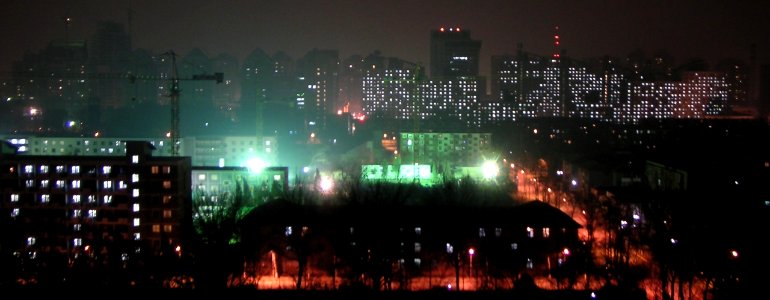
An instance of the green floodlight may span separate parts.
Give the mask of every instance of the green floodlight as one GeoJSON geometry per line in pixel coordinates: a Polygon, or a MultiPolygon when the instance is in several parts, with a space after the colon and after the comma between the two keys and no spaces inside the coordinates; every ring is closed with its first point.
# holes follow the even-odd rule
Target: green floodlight
{"type": "Polygon", "coordinates": [[[252,158],[246,161],[246,166],[250,172],[255,173],[261,173],[264,168],[268,166],[267,165],[264,161],[259,158],[252,158]]]}
{"type": "Polygon", "coordinates": [[[498,176],[499,171],[499,167],[495,161],[485,161],[482,166],[482,175],[484,179],[492,179],[498,176]]]}

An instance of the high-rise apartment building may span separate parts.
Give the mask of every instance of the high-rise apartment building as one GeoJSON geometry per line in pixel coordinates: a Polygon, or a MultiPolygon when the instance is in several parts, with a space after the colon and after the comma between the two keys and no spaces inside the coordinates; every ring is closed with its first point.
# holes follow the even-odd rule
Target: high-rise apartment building
{"type": "MultiPolygon", "coordinates": [[[[412,119],[424,105],[423,100],[419,97],[418,80],[422,75],[420,66],[395,58],[380,58],[367,60],[365,70],[365,76],[363,80],[363,111],[370,117],[403,120],[412,119]]],[[[428,107],[419,113],[427,113],[428,107]]]]}
{"type": "Polygon", "coordinates": [[[47,253],[73,254],[80,253],[97,253],[115,258],[128,257],[143,253],[152,254],[182,246],[191,238],[192,230],[190,189],[191,185],[190,157],[154,157],[150,154],[154,148],[149,143],[141,141],[129,141],[126,146],[127,152],[122,156],[38,156],[16,155],[13,144],[3,142],[0,163],[0,218],[7,227],[2,231],[4,246],[29,256],[47,253]]]}
{"type": "Polygon", "coordinates": [[[474,77],[479,76],[479,54],[481,45],[481,41],[471,39],[470,32],[459,27],[443,27],[430,32],[430,77],[435,78],[456,77],[460,76],[465,77],[474,77]]]}
{"type": "Polygon", "coordinates": [[[316,128],[322,128],[326,126],[326,115],[336,113],[337,109],[334,105],[338,104],[339,90],[338,76],[339,70],[338,50],[325,50],[313,49],[297,62],[297,70],[299,79],[301,84],[296,104],[304,117],[305,127],[309,129],[316,128]]]}

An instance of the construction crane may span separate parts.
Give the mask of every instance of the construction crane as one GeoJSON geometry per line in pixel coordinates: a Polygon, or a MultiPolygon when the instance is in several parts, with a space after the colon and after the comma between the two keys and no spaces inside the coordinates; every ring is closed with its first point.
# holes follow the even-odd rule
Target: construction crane
{"type": "Polygon", "coordinates": [[[176,60],[177,54],[171,50],[163,54],[171,57],[172,68],[170,82],[170,91],[167,96],[170,98],[171,110],[171,131],[166,135],[172,139],[172,156],[179,156],[180,140],[180,133],[179,126],[180,118],[179,116],[180,108],[179,104],[180,92],[179,84],[180,80],[214,80],[218,84],[223,82],[223,73],[206,74],[194,75],[190,78],[179,78],[176,60]]]}
{"type": "Polygon", "coordinates": [[[171,75],[169,79],[167,76],[143,75],[135,74],[132,72],[110,73],[68,73],[48,72],[44,74],[33,73],[7,74],[0,74],[0,78],[19,79],[29,80],[38,79],[50,80],[55,79],[73,79],[80,80],[84,79],[97,80],[106,80],[127,79],[129,83],[134,84],[138,81],[151,81],[155,80],[160,81],[170,80],[170,91],[166,96],[170,98],[171,110],[171,129],[165,136],[172,139],[172,155],[178,156],[180,145],[179,114],[180,110],[179,105],[180,92],[179,81],[194,80],[213,80],[218,84],[223,82],[224,73],[202,74],[194,75],[189,78],[179,78],[176,61],[177,54],[171,50],[161,54],[171,58],[171,75]]]}

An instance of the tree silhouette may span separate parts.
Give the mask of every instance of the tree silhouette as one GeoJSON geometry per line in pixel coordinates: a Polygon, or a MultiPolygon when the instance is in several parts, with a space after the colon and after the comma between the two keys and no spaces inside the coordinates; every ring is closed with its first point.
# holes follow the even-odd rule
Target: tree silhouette
{"type": "MultiPolygon", "coordinates": [[[[232,274],[239,274],[243,265],[243,257],[240,245],[240,219],[247,214],[252,207],[247,207],[245,203],[252,203],[253,196],[247,184],[239,182],[233,191],[226,191],[216,194],[210,194],[200,191],[193,192],[193,222],[196,233],[192,251],[194,273],[199,286],[204,287],[220,288],[227,286],[227,278],[232,274]]],[[[182,259],[187,258],[183,248],[179,254],[182,259]]]]}

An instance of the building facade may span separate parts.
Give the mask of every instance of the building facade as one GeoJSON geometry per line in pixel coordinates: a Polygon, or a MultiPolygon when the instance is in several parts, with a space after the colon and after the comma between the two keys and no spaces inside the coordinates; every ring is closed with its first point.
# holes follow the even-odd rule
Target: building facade
{"type": "MultiPolygon", "coordinates": [[[[452,168],[471,166],[481,166],[486,156],[491,156],[492,150],[492,133],[441,133],[427,132],[423,133],[407,132],[401,132],[398,141],[398,154],[403,164],[428,164],[434,166],[436,174],[450,174],[452,168]]],[[[492,159],[493,157],[486,157],[492,159]]]]}
{"type": "Polygon", "coordinates": [[[2,185],[0,202],[1,218],[9,227],[3,230],[3,245],[31,258],[42,253],[56,253],[70,255],[81,253],[97,253],[125,259],[138,254],[157,254],[182,247],[191,238],[192,228],[190,197],[190,157],[152,157],[152,145],[143,141],[129,141],[126,145],[127,152],[123,156],[69,155],[63,156],[43,155],[39,156],[17,155],[13,145],[4,142],[0,171],[2,185]]]}
{"type": "Polygon", "coordinates": [[[479,54],[481,46],[481,41],[471,39],[470,35],[470,31],[464,30],[458,27],[443,27],[430,32],[430,77],[435,78],[474,77],[479,76],[479,54]]]}
{"type": "MultiPolygon", "coordinates": [[[[191,157],[193,166],[222,166],[245,167],[250,160],[257,158],[266,165],[277,165],[278,149],[277,137],[267,136],[263,137],[253,136],[220,136],[218,137],[189,137],[180,139],[180,155],[191,157]]],[[[67,156],[124,156],[127,152],[126,138],[91,137],[62,137],[11,136],[2,138],[18,148],[19,154],[28,155],[67,156]]],[[[158,156],[172,156],[171,138],[161,139],[144,139],[155,148],[153,155],[158,156]]]]}

